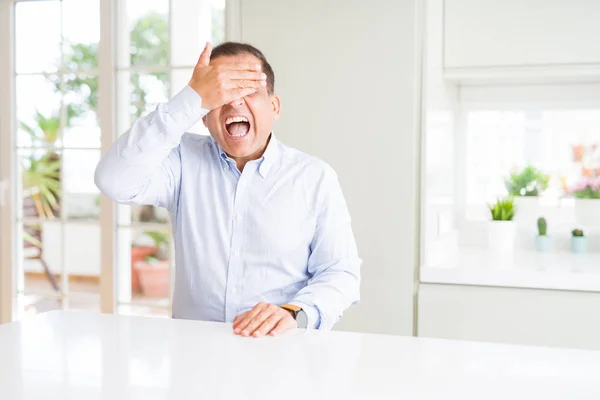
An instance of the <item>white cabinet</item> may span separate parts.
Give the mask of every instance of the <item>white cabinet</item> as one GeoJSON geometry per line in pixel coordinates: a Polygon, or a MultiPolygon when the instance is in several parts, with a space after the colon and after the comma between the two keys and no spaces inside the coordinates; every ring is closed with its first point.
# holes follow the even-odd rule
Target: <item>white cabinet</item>
{"type": "Polygon", "coordinates": [[[447,74],[460,73],[482,74],[501,71],[512,74],[529,70],[538,73],[554,75],[577,75],[595,73],[600,66],[600,1],[594,0],[445,0],[444,19],[444,69],[447,74]]]}

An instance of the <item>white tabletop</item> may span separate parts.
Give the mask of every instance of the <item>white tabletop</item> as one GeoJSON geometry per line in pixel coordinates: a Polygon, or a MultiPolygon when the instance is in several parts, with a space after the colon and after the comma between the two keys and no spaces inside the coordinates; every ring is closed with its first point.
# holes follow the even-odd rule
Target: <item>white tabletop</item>
{"type": "Polygon", "coordinates": [[[112,399],[304,399],[428,399],[528,399],[600,399],[600,352],[530,347],[337,332],[296,331],[281,337],[256,339],[235,337],[227,324],[66,312],[50,312],[25,321],[0,326],[0,399],[20,400],[25,399],[112,399]]]}

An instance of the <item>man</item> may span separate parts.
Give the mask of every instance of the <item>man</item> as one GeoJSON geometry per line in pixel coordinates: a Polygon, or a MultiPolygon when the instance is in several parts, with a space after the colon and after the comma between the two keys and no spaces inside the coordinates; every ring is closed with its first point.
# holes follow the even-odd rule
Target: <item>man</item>
{"type": "Polygon", "coordinates": [[[130,204],[149,204],[169,209],[175,241],[176,269],[172,314],[174,318],[233,322],[234,334],[256,337],[279,334],[296,327],[318,329],[330,329],[345,310],[359,299],[360,266],[348,211],[335,172],[324,162],[281,144],[272,133],[273,122],[280,116],[280,99],[274,92],[274,72],[259,49],[246,44],[227,42],[212,50],[209,43],[202,53],[188,85],[168,103],[159,105],[155,111],[137,120],[129,130],[117,140],[103,157],[96,170],[95,181],[102,192],[115,201],[130,204]],[[183,133],[201,119],[210,132],[210,137],[183,133]]]}

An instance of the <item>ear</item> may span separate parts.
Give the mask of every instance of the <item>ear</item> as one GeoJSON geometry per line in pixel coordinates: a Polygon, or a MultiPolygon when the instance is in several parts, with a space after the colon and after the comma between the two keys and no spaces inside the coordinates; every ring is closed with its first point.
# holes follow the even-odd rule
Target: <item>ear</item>
{"type": "Polygon", "coordinates": [[[281,102],[279,96],[275,95],[272,95],[271,98],[272,108],[273,106],[274,120],[275,120],[279,119],[280,115],[281,106],[281,102]]]}

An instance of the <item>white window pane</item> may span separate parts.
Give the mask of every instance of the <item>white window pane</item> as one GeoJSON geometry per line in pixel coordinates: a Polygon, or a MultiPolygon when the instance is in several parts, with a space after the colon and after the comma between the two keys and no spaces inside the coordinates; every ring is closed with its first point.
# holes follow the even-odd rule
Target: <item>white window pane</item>
{"type": "Polygon", "coordinates": [[[31,73],[57,71],[61,61],[61,7],[59,1],[34,1],[16,3],[15,20],[16,69],[18,73],[31,73]]]}
{"type": "Polygon", "coordinates": [[[68,68],[72,70],[75,69],[88,69],[97,68],[97,51],[100,35],[100,25],[99,4],[99,0],[62,0],[62,6],[63,20],[62,29],[64,40],[64,50],[68,68]]]}
{"type": "Polygon", "coordinates": [[[130,65],[141,66],[168,66],[169,28],[169,0],[122,0],[117,3],[118,9],[117,36],[117,62],[119,67],[126,67],[130,65]]]}
{"type": "Polygon", "coordinates": [[[172,65],[177,66],[193,66],[197,63],[199,56],[207,41],[211,41],[214,46],[223,40],[224,36],[224,4],[210,0],[172,0],[172,12],[171,21],[172,25],[171,58],[172,65]]]}
{"type": "Polygon", "coordinates": [[[19,146],[60,146],[59,131],[59,126],[61,97],[58,88],[58,79],[55,75],[48,78],[42,75],[25,75],[16,77],[17,129],[17,142],[19,146]]]}

